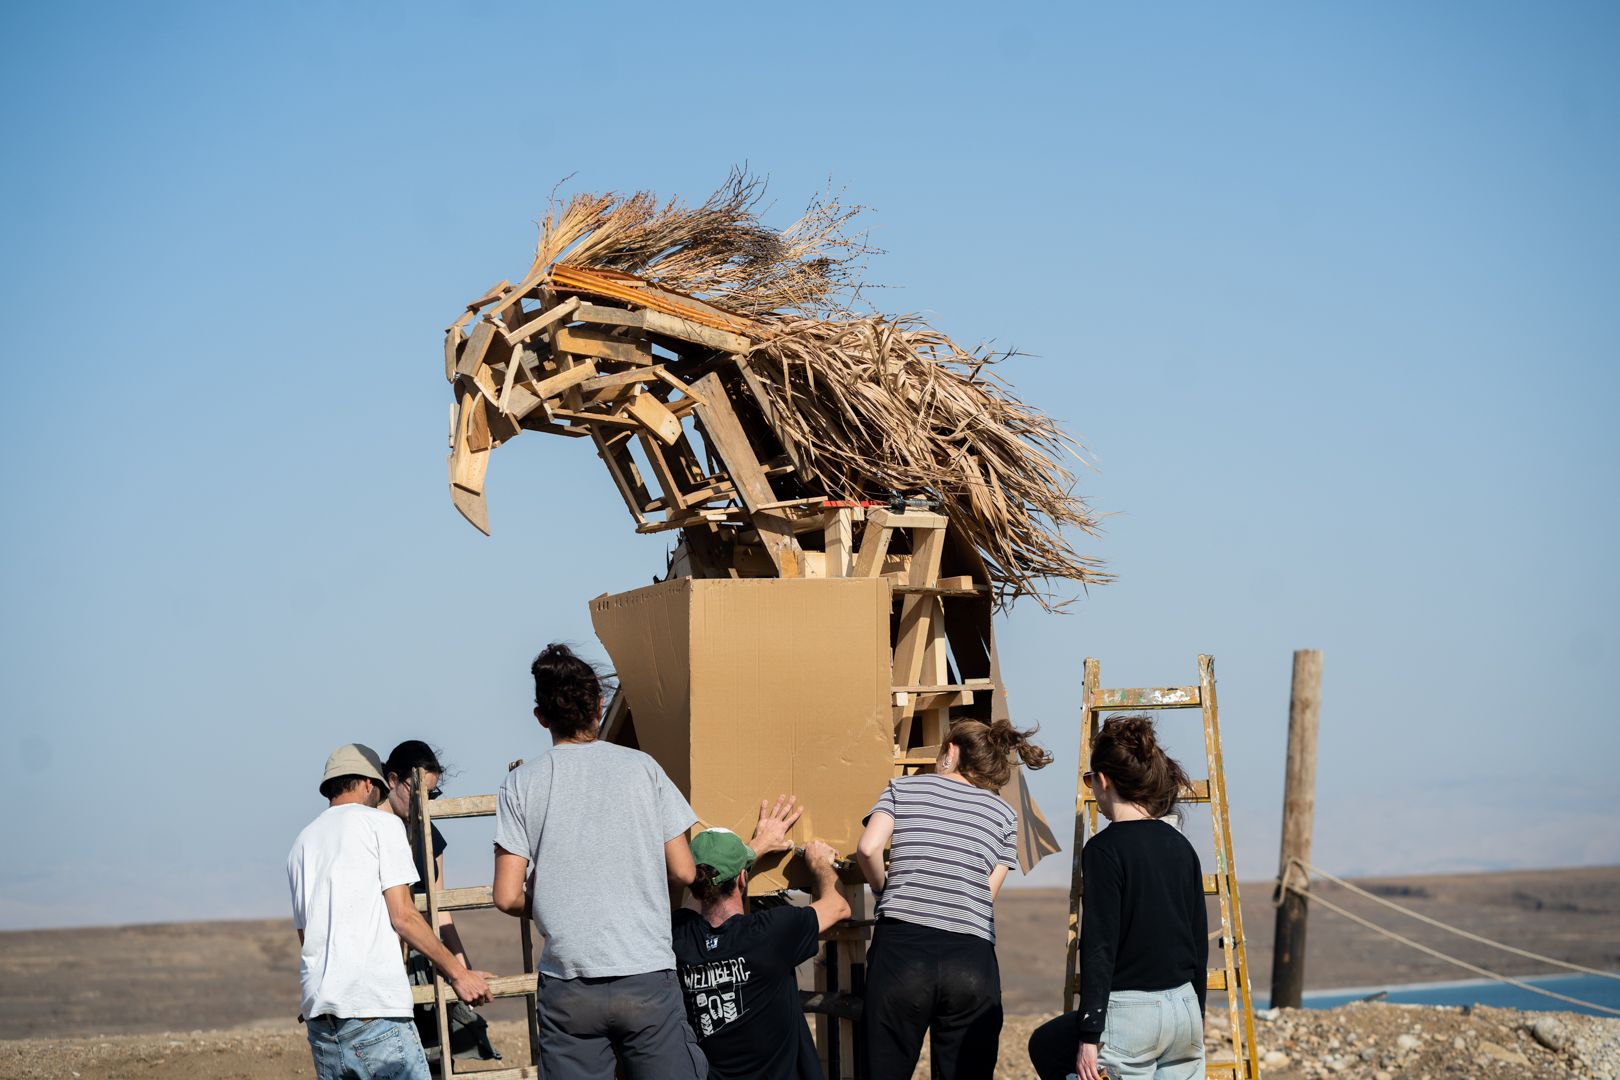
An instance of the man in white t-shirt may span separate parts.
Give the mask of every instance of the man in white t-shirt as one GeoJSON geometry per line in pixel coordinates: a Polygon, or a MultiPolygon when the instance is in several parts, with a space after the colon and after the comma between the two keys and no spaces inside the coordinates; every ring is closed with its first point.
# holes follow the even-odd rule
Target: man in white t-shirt
{"type": "Polygon", "coordinates": [[[287,867],[295,924],[301,943],[302,1008],[318,1080],[431,1080],[413,1018],[413,998],[399,943],[402,938],[440,968],[458,998],[474,1006],[493,1000],[482,972],[470,972],[446,949],[415,908],[409,886],[419,880],[403,824],[395,814],[376,809],[387,791],[378,754],[361,744],[340,746],[329,758],[320,789],[330,807],[300,833],[289,854],[287,867]]]}

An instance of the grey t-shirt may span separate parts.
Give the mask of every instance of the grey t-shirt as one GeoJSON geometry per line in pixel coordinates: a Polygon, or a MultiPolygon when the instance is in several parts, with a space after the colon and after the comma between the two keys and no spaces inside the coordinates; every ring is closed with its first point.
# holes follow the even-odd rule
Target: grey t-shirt
{"type": "Polygon", "coordinates": [[[674,969],[667,874],[663,845],[686,831],[697,819],[686,801],[650,755],[603,742],[555,745],[549,753],[511,772],[498,791],[496,844],[510,853],[527,857],[534,872],[533,921],[546,942],[538,971],[559,978],[623,976],[674,969]]]}

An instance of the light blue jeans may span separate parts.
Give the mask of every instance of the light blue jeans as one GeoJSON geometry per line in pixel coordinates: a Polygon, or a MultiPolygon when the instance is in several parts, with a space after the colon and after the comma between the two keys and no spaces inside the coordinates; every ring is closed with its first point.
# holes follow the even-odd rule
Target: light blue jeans
{"type": "Polygon", "coordinates": [[[1117,1080],[1202,1080],[1204,1073],[1203,1027],[1197,996],[1190,982],[1175,989],[1163,991],[1112,990],[1108,995],[1106,1019],[1099,1052],[1099,1063],[1108,1066],[1117,1080]]]}
{"type": "Polygon", "coordinates": [[[424,1052],[413,1020],[312,1018],[306,1021],[307,1036],[312,1052],[316,1080],[432,1080],[424,1052]]]}

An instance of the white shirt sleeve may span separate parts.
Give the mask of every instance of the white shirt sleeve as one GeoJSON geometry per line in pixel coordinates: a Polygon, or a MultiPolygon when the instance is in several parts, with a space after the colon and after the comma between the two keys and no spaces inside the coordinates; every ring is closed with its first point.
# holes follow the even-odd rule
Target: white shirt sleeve
{"type": "Polygon", "coordinates": [[[413,884],[420,880],[410,848],[407,834],[403,822],[391,813],[378,811],[378,847],[380,884],[383,891],[396,886],[413,884]]]}
{"type": "Polygon", "coordinates": [[[306,915],[302,901],[300,877],[302,869],[298,861],[301,852],[296,846],[289,858],[287,867],[292,909],[293,926],[295,930],[304,930],[306,926],[306,915]]]}

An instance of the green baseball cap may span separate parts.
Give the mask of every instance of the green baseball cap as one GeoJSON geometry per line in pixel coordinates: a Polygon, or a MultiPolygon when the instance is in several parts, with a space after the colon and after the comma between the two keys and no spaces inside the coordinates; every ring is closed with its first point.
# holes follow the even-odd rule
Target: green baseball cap
{"type": "Polygon", "coordinates": [[[732,830],[716,827],[701,832],[691,842],[690,847],[695,863],[711,866],[716,872],[716,881],[723,882],[732,880],[755,861],[756,855],[732,830]]]}

